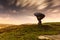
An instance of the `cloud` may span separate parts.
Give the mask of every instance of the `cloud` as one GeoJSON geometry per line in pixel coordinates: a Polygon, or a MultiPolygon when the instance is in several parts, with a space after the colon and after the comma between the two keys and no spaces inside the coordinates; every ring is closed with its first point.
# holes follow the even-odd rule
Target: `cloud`
{"type": "Polygon", "coordinates": [[[60,8],[60,1],[58,0],[0,0],[0,23],[8,23],[12,24],[10,23],[14,24],[18,24],[31,23],[37,23],[37,21],[36,17],[33,16],[35,12],[41,12],[45,14],[46,16],[45,20],[44,18],[43,21],[44,22],[50,21],[50,22],[54,20],[56,21],[60,20],[59,16],[60,18],[60,10],[59,12],[60,8]],[[55,18],[56,18],[56,19],[55,20],[55,18]],[[28,20],[27,21],[27,19],[28,19],[28,20]]]}
{"type": "MultiPolygon", "coordinates": [[[[49,6],[49,5],[51,5],[52,0],[0,0],[0,5],[2,5],[3,7],[5,7],[5,8],[10,8],[10,9],[21,9],[21,8],[23,9],[23,8],[28,8],[29,9],[29,8],[34,8],[38,10],[38,7],[39,9],[41,8],[40,6],[44,7],[44,8],[47,7],[47,5],[49,6]],[[40,8],[39,8],[40,7],[40,8]]],[[[44,9],[42,8],[42,9],[44,9]]]]}

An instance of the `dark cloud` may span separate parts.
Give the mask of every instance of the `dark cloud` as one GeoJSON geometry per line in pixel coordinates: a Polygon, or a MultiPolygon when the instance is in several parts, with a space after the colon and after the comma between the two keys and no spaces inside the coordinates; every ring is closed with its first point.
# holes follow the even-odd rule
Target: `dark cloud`
{"type": "Polygon", "coordinates": [[[60,2],[59,0],[36,0],[34,1],[33,0],[31,1],[31,0],[27,0],[26,2],[25,0],[0,0],[0,14],[8,14],[12,16],[13,15],[13,16],[19,16],[20,15],[21,16],[21,15],[32,15],[35,12],[39,11],[40,12],[41,11],[41,12],[47,12],[47,11],[50,11],[50,12],[56,9],[56,8],[60,8],[59,2],[60,2]],[[56,3],[56,2],[58,2],[56,3]],[[42,7],[43,7],[43,8],[42,7]],[[42,8],[42,9],[41,8],[42,8]],[[51,10],[50,10],[51,9],[51,10]]]}
{"type": "MultiPolygon", "coordinates": [[[[25,0],[0,0],[0,5],[2,5],[5,8],[18,10],[17,9],[23,9],[23,8],[28,9],[31,8],[31,9],[33,8],[34,9],[39,5],[35,6],[35,4],[32,5],[29,0],[27,0],[27,2],[24,7],[24,4],[21,3],[24,3],[25,0]],[[17,3],[20,2],[21,4],[19,4],[19,5],[17,3]],[[31,6],[29,7],[28,6],[31,4],[31,6]],[[23,4],[23,7],[22,7],[23,4]],[[29,2],[29,3],[28,2],[29,2]],[[18,5],[18,6],[17,5],[18,5]]],[[[46,0],[47,3],[48,3],[48,8],[49,6],[53,5],[51,4],[52,0],[46,0]]],[[[33,3],[34,1],[32,1],[33,3]]],[[[36,1],[36,0],[35,0],[36,1]]],[[[42,4],[41,4],[42,5],[42,4]]]]}

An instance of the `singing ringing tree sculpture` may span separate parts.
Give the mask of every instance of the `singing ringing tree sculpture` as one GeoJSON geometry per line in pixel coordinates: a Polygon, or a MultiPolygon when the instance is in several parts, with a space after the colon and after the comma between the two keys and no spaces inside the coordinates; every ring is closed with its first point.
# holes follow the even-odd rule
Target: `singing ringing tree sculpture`
{"type": "Polygon", "coordinates": [[[36,17],[38,21],[38,25],[42,25],[42,21],[41,21],[45,16],[43,13],[37,12],[33,14],[36,16],[36,17]]]}

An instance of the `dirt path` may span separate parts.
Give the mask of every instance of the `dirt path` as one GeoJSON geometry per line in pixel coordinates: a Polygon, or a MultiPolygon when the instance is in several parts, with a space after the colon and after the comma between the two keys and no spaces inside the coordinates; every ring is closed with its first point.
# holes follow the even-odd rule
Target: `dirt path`
{"type": "Polygon", "coordinates": [[[60,40],[60,35],[45,35],[45,36],[53,39],[54,40],[60,40]]]}

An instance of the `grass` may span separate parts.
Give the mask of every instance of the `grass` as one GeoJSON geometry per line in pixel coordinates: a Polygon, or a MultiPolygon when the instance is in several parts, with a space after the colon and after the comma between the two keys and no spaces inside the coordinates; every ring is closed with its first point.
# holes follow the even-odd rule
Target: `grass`
{"type": "Polygon", "coordinates": [[[60,34],[60,23],[43,23],[43,25],[41,26],[36,25],[38,24],[26,25],[27,24],[23,25],[19,25],[11,26],[6,28],[0,29],[0,40],[39,40],[37,37],[40,35],[53,35],[60,34]]]}

